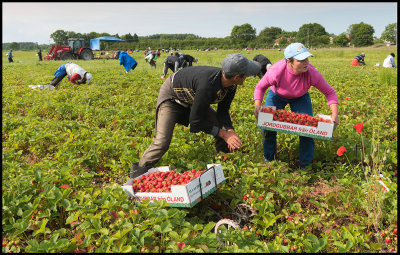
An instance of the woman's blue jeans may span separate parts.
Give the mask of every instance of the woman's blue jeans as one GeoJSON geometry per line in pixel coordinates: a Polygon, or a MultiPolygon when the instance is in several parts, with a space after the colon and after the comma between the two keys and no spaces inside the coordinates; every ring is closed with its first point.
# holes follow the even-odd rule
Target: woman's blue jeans
{"type": "MultiPolygon", "coordinates": [[[[307,114],[313,116],[312,106],[310,97],[308,92],[302,96],[298,98],[292,99],[286,99],[279,96],[270,89],[269,90],[266,98],[265,105],[272,106],[276,106],[277,109],[284,109],[287,104],[289,104],[291,111],[302,114],[307,114]]],[[[313,139],[308,137],[299,136],[299,159],[300,167],[303,168],[312,163],[313,158],[314,154],[314,150],[315,144],[313,139]]],[[[277,143],[276,138],[278,132],[272,131],[263,130],[263,150],[266,161],[270,161],[274,160],[277,148],[277,143]]]]}

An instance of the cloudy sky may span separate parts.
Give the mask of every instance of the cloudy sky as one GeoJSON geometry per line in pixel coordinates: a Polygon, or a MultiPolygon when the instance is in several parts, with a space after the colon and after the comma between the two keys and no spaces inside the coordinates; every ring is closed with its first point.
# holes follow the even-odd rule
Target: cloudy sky
{"type": "Polygon", "coordinates": [[[337,35],[347,30],[350,25],[362,22],[372,25],[375,31],[374,36],[379,37],[387,25],[397,22],[397,2],[321,2],[317,3],[307,2],[279,2],[275,3],[263,2],[134,2],[79,2],[2,2],[2,42],[36,42],[40,44],[53,42],[50,35],[57,30],[71,31],[83,33],[96,32],[123,35],[129,33],[142,36],[165,33],[170,34],[190,33],[203,37],[228,37],[234,26],[248,23],[255,29],[257,34],[266,27],[279,27],[286,31],[297,31],[303,24],[316,23],[321,24],[327,32],[337,35]]]}

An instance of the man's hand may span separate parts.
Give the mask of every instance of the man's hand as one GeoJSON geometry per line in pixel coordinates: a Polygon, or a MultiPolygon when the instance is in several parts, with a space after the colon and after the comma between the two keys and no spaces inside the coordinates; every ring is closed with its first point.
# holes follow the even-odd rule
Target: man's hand
{"type": "Polygon", "coordinates": [[[226,131],[222,129],[221,128],[217,136],[219,136],[224,139],[227,144],[228,144],[228,148],[232,151],[241,149],[242,145],[242,142],[239,136],[235,133],[233,129],[230,129],[226,131]]]}

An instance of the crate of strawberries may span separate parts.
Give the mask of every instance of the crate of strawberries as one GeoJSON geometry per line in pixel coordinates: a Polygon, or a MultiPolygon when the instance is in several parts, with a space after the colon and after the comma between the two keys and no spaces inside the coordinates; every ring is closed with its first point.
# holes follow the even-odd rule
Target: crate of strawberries
{"type": "Polygon", "coordinates": [[[328,140],[332,140],[333,128],[334,126],[331,117],[332,116],[319,114],[315,117],[305,114],[301,114],[288,111],[283,109],[277,110],[275,106],[271,106],[263,105],[260,110],[257,123],[257,127],[261,129],[275,131],[304,136],[320,139],[328,140]]]}
{"type": "Polygon", "coordinates": [[[225,178],[221,164],[208,164],[206,170],[199,170],[193,169],[180,173],[174,170],[170,170],[169,166],[151,168],[148,172],[134,179],[128,180],[122,187],[127,194],[138,201],[149,199],[151,203],[156,200],[164,200],[172,207],[187,207],[191,208],[215,191],[223,184],[225,183],[225,178]]]}

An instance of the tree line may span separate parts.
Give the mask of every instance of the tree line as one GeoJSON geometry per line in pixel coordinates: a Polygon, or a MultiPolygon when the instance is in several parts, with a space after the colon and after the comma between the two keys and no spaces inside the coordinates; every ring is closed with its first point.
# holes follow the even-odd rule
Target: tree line
{"type": "MultiPolygon", "coordinates": [[[[375,31],[372,25],[361,22],[362,23],[350,25],[346,32],[336,35],[328,33],[323,26],[317,23],[311,23],[302,25],[298,31],[290,32],[284,30],[278,27],[265,27],[257,36],[256,31],[249,23],[234,26],[229,36],[222,38],[206,38],[198,36],[194,34],[156,34],[148,36],[138,36],[135,32],[132,36],[131,33],[123,35],[93,32],[87,33],[78,33],[71,31],[57,30],[49,36],[58,45],[64,44],[68,38],[83,38],[88,47],[90,45],[90,40],[96,38],[104,36],[113,36],[125,41],[117,44],[101,42],[101,49],[107,50],[116,48],[121,49],[144,49],[148,47],[155,48],[176,48],[189,50],[213,48],[265,48],[284,47],[293,42],[300,42],[309,47],[325,47],[329,46],[342,47],[346,47],[350,46],[359,47],[369,46],[378,43],[393,43],[397,44],[397,22],[387,25],[380,38],[373,37],[375,31]]],[[[3,43],[3,50],[13,49],[18,50],[47,49],[51,45],[39,45],[35,43],[3,43]]]]}

